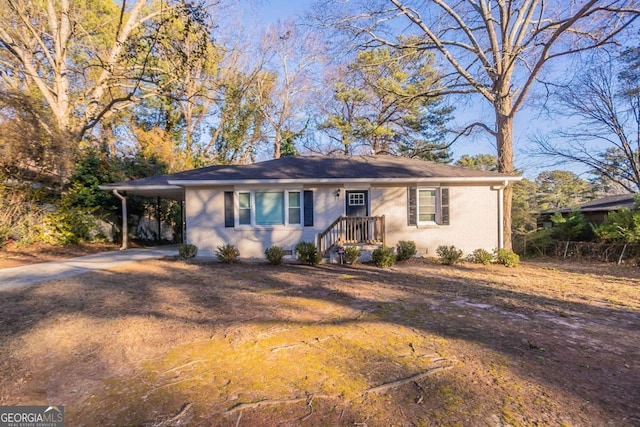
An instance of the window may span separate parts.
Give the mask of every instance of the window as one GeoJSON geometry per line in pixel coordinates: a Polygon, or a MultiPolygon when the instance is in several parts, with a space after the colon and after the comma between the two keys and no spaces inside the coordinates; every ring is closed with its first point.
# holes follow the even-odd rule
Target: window
{"type": "Polygon", "coordinates": [[[418,189],[418,222],[421,223],[432,222],[436,223],[436,189],[418,189]]]}
{"type": "Polygon", "coordinates": [[[255,225],[269,225],[284,224],[284,193],[280,192],[255,192],[255,225]]]}
{"type": "Polygon", "coordinates": [[[251,225],[251,194],[248,192],[243,192],[238,194],[238,204],[239,202],[238,211],[238,223],[241,225],[251,225]]]}
{"type": "Polygon", "coordinates": [[[275,225],[301,225],[302,211],[302,199],[300,191],[250,191],[248,192],[238,192],[238,225],[272,226],[275,225]]]}
{"type": "Polygon", "coordinates": [[[350,193],[349,196],[349,205],[352,206],[361,206],[365,205],[365,194],[363,193],[350,193]]]}
{"type": "Polygon", "coordinates": [[[444,187],[434,188],[424,188],[408,187],[408,199],[407,209],[408,225],[413,226],[424,224],[428,225],[432,224],[445,225],[450,225],[449,188],[444,187]]]}
{"type": "Polygon", "coordinates": [[[301,196],[300,192],[288,192],[288,223],[297,225],[301,223],[301,196]]]}

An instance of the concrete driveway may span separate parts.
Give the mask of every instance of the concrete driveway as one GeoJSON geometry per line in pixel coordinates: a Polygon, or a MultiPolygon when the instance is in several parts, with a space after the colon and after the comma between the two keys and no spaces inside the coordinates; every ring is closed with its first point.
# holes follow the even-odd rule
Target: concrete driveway
{"type": "Polygon", "coordinates": [[[70,277],[93,271],[111,268],[137,261],[156,259],[178,255],[178,246],[167,246],[145,249],[134,249],[123,251],[106,252],[73,258],[67,260],[42,263],[4,269],[0,269],[0,291],[9,290],[41,283],[53,280],[70,277]]]}

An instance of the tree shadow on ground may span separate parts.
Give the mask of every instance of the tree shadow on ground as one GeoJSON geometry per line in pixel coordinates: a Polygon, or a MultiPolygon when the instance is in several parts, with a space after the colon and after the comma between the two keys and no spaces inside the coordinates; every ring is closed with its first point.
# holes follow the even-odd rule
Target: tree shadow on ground
{"type": "MultiPolygon", "coordinates": [[[[48,371],[49,391],[39,395],[21,389],[32,402],[61,388],[102,389],[104,405],[92,403],[89,396],[73,396],[69,390],[58,391],[58,396],[73,399],[94,411],[123,400],[122,419],[139,423],[180,415],[181,406],[200,396],[189,408],[193,420],[217,410],[222,423],[234,418],[219,412],[231,408],[232,387],[220,387],[219,379],[208,378],[179,385],[163,379],[162,387],[145,403],[138,398],[157,385],[144,383],[158,374],[139,361],[125,369],[131,358],[160,358],[166,371],[190,360],[166,359],[167,349],[182,342],[205,340],[233,348],[242,347],[261,334],[270,339],[307,328],[324,333],[332,328],[358,328],[367,332],[368,325],[391,325],[403,333],[399,347],[407,349],[418,339],[431,340],[431,346],[446,354],[452,347],[440,345],[434,337],[449,341],[471,343],[503,357],[504,366],[531,383],[544,385],[585,402],[594,414],[614,420],[638,420],[640,396],[636,385],[640,382],[638,313],[632,309],[610,308],[496,287],[490,280],[438,276],[438,270],[408,267],[402,271],[388,271],[362,266],[356,268],[288,266],[198,264],[194,265],[157,261],[149,268],[100,272],[0,294],[0,316],[3,342],[12,344],[42,342],[43,348],[34,347],[33,356],[46,360],[33,368],[42,371],[52,368],[82,369],[91,364],[107,382],[78,383],[51,380],[57,374],[48,371]],[[215,410],[206,406],[203,389],[221,388],[215,410]],[[64,344],[74,339],[63,325],[81,318],[86,328],[77,330],[76,344],[64,344]],[[97,331],[114,333],[111,346],[91,335],[97,331]],[[126,345],[133,336],[137,345],[147,350],[128,355],[126,345]],[[169,347],[158,344],[158,335],[165,335],[169,347]],[[47,362],[47,350],[58,354],[47,362]],[[56,324],[60,326],[61,336],[55,336],[56,324]]],[[[398,367],[397,352],[380,356],[374,348],[361,348],[362,363],[345,363],[338,372],[354,372],[370,386],[378,384],[386,377],[396,378],[409,375],[412,369],[427,369],[427,365],[398,367]]],[[[316,401],[327,418],[316,416],[313,420],[339,422],[381,419],[370,399],[355,395],[356,406],[344,406],[344,398],[336,394],[316,401]]],[[[454,377],[442,376],[429,383],[435,397],[450,389],[465,396],[447,420],[451,421],[480,410],[469,402],[482,402],[482,391],[465,382],[468,391],[454,377]]],[[[300,421],[311,407],[300,401],[283,412],[245,412],[245,422],[267,415],[300,421]]],[[[411,403],[412,397],[402,394],[401,403],[389,410],[409,411],[413,419],[437,414],[437,398],[416,409],[411,403]]],[[[6,401],[11,398],[8,381],[17,381],[11,369],[25,370],[14,356],[4,366],[7,380],[0,384],[6,401]]],[[[267,395],[258,389],[241,397],[247,400],[259,400],[267,395]]],[[[91,416],[79,405],[74,408],[81,420],[91,416]]],[[[293,334],[288,342],[275,345],[297,345],[293,334]]],[[[397,393],[416,393],[415,385],[397,393]]],[[[317,361],[319,365],[331,364],[331,357],[317,361]]],[[[269,365],[255,360],[261,369],[269,365]]]]}

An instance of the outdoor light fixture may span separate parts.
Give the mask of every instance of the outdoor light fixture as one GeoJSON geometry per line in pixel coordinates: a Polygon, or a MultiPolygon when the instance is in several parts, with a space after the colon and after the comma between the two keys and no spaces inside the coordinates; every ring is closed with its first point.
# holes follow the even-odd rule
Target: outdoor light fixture
{"type": "Polygon", "coordinates": [[[341,193],[341,189],[339,187],[335,192],[335,194],[334,192],[336,198],[339,198],[341,193]]]}

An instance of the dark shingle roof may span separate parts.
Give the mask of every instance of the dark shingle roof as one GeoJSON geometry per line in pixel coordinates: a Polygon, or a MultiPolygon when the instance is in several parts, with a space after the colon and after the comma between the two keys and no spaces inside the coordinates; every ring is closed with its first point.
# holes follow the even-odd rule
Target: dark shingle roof
{"type": "Polygon", "coordinates": [[[348,156],[340,157],[311,156],[307,157],[287,157],[246,165],[215,166],[183,172],[169,179],[174,181],[183,180],[231,181],[242,180],[329,179],[360,179],[364,178],[377,179],[394,178],[481,177],[494,178],[502,176],[496,173],[475,170],[438,163],[393,156],[348,156]]]}
{"type": "Polygon", "coordinates": [[[520,179],[515,176],[471,169],[415,159],[391,156],[347,156],[341,157],[309,156],[307,157],[287,157],[245,165],[217,165],[176,173],[111,184],[102,185],[102,189],[121,189],[130,190],[157,187],[166,187],[176,189],[184,185],[193,185],[201,182],[210,184],[249,181],[264,181],[268,182],[297,180],[307,182],[341,180],[347,181],[360,180],[412,180],[445,178],[452,180],[480,180],[495,181],[520,179]]]}
{"type": "Polygon", "coordinates": [[[577,208],[584,212],[595,211],[605,211],[618,210],[624,208],[633,208],[635,194],[624,194],[620,195],[610,196],[590,201],[579,205],[577,208]]]}

